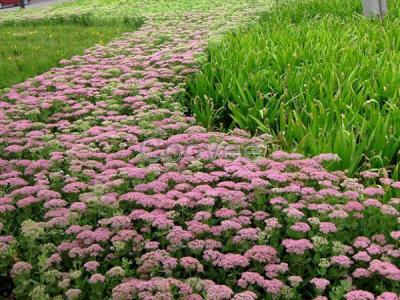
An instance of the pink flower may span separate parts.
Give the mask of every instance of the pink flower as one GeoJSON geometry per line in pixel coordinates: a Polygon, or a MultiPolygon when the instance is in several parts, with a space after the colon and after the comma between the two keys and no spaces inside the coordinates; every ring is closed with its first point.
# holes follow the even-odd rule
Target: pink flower
{"type": "Polygon", "coordinates": [[[289,282],[292,287],[296,287],[300,285],[303,280],[302,277],[298,276],[289,276],[288,279],[289,282]]]}
{"type": "Polygon", "coordinates": [[[279,222],[277,218],[268,218],[270,219],[266,219],[265,222],[266,226],[266,230],[270,230],[269,231],[274,229],[278,229],[282,227],[282,226],[279,222]]]}
{"type": "Polygon", "coordinates": [[[382,206],[382,204],[379,200],[373,199],[369,198],[371,199],[368,199],[364,201],[364,205],[368,207],[376,207],[378,208],[382,206]]]}
{"type": "Polygon", "coordinates": [[[317,290],[322,291],[326,289],[326,288],[330,283],[330,281],[324,278],[314,278],[310,280],[310,284],[311,283],[315,286],[317,290]]]}
{"type": "Polygon", "coordinates": [[[260,238],[259,237],[261,230],[258,228],[243,228],[238,231],[236,236],[232,239],[233,243],[238,244],[248,241],[256,241],[260,238]]]}
{"type": "Polygon", "coordinates": [[[338,255],[340,256],[335,256],[331,257],[331,262],[332,264],[336,264],[342,267],[349,268],[353,263],[347,256],[343,255],[338,255]]]}
{"type": "Polygon", "coordinates": [[[86,210],[86,204],[82,202],[76,202],[71,204],[70,208],[72,211],[83,212],[86,210]]]}
{"type": "Polygon", "coordinates": [[[81,290],[79,289],[70,289],[66,291],[65,294],[68,300],[72,300],[77,299],[79,298],[81,294],[81,290]]]}
{"type": "Polygon", "coordinates": [[[226,270],[235,268],[239,267],[244,268],[248,266],[249,265],[249,261],[246,257],[239,254],[228,253],[223,255],[219,256],[217,260],[215,260],[213,264],[226,270]]]}
{"type": "Polygon", "coordinates": [[[282,241],[282,245],[285,247],[287,252],[301,255],[305,253],[306,250],[310,250],[314,248],[312,243],[309,240],[305,239],[296,240],[290,239],[286,239],[282,241]]]}
{"type": "Polygon", "coordinates": [[[18,262],[14,264],[10,272],[11,277],[14,278],[21,274],[25,274],[29,273],[32,269],[32,267],[29,263],[25,262],[18,262]]]}
{"type": "Polygon", "coordinates": [[[386,244],[386,239],[385,235],[381,234],[377,234],[373,236],[372,235],[372,240],[379,244],[379,245],[383,245],[386,244]]]}
{"type": "Polygon", "coordinates": [[[264,269],[266,272],[266,276],[270,278],[274,278],[276,277],[280,274],[284,274],[285,273],[289,270],[288,265],[287,263],[282,263],[278,264],[267,264],[264,269]]]}
{"type": "Polygon", "coordinates": [[[105,277],[101,274],[97,274],[99,273],[95,274],[94,274],[90,277],[89,282],[90,284],[103,283],[105,281],[105,277]]]}
{"type": "Polygon", "coordinates": [[[365,178],[377,178],[379,177],[379,173],[370,171],[364,171],[360,173],[361,176],[365,178]]]}
{"type": "Polygon", "coordinates": [[[394,293],[390,292],[385,292],[383,293],[376,298],[376,300],[399,300],[400,298],[399,296],[394,293]]]}
{"type": "Polygon", "coordinates": [[[304,217],[304,213],[298,209],[297,209],[293,207],[290,207],[283,210],[287,215],[288,216],[296,219],[300,219],[300,218],[304,217]]]}
{"type": "Polygon", "coordinates": [[[332,233],[336,232],[337,230],[336,225],[334,223],[328,222],[320,222],[319,227],[320,227],[320,231],[325,234],[332,233]]]}
{"type": "Polygon", "coordinates": [[[383,189],[378,187],[367,187],[361,192],[364,194],[370,196],[381,196],[385,193],[383,189]]]}
{"type": "Polygon", "coordinates": [[[168,252],[164,250],[157,250],[145,253],[139,260],[140,267],[136,270],[141,273],[150,273],[154,270],[160,268],[165,272],[170,272],[176,267],[177,263],[177,259],[170,256],[168,252]]]}
{"type": "Polygon", "coordinates": [[[366,251],[361,251],[359,252],[353,256],[353,259],[357,261],[361,261],[368,262],[372,259],[371,258],[366,251]]]}
{"type": "Polygon", "coordinates": [[[348,217],[348,213],[343,210],[337,210],[333,211],[333,212],[329,214],[329,217],[333,219],[346,219],[348,217]]]}
{"type": "Polygon", "coordinates": [[[92,272],[97,270],[97,269],[100,265],[101,264],[96,261],[91,261],[84,264],[84,266],[85,270],[89,272],[92,272]]]}
{"type": "Polygon", "coordinates": [[[390,236],[395,240],[400,240],[400,231],[392,231],[391,233],[390,231],[390,236]]]}
{"type": "Polygon", "coordinates": [[[28,196],[28,197],[22,199],[18,201],[17,201],[16,205],[20,208],[28,207],[28,206],[41,202],[41,200],[37,198],[32,196],[28,196]]]}
{"type": "Polygon", "coordinates": [[[17,145],[10,145],[6,147],[5,146],[4,151],[11,153],[18,153],[24,151],[24,147],[17,145]]]}
{"type": "Polygon", "coordinates": [[[171,228],[174,226],[174,222],[173,221],[166,218],[157,218],[157,219],[153,221],[152,226],[153,226],[159,229],[164,230],[171,228]]]}
{"type": "Polygon", "coordinates": [[[298,222],[296,223],[290,227],[290,229],[297,232],[305,233],[311,230],[310,226],[306,223],[302,222],[298,222]]]}
{"type": "Polygon", "coordinates": [[[357,248],[366,248],[370,245],[371,241],[368,238],[364,237],[357,237],[354,243],[353,244],[354,247],[357,248]]]}
{"type": "Polygon", "coordinates": [[[277,198],[273,198],[270,200],[270,204],[275,205],[284,205],[288,203],[289,202],[285,199],[281,197],[275,197],[277,198]]]}
{"type": "Polygon", "coordinates": [[[228,287],[224,285],[213,285],[208,288],[207,289],[207,298],[209,299],[218,300],[231,299],[231,298],[233,295],[233,290],[228,287]]]}
{"type": "Polygon", "coordinates": [[[87,188],[87,184],[80,182],[72,182],[72,183],[65,185],[62,190],[66,193],[77,193],[86,189],[87,188]]]}
{"type": "Polygon", "coordinates": [[[398,181],[394,182],[391,184],[392,187],[396,189],[400,189],[400,182],[398,181]]]}
{"type": "Polygon", "coordinates": [[[344,210],[348,212],[359,212],[364,210],[364,205],[356,201],[350,201],[346,203],[344,207],[344,210]]]}
{"type": "Polygon", "coordinates": [[[391,280],[400,281],[400,269],[391,263],[389,262],[385,262],[375,259],[373,260],[372,260],[368,269],[370,271],[373,273],[376,273],[386,278],[391,280]]]}
{"type": "Polygon", "coordinates": [[[197,212],[194,217],[193,219],[198,221],[202,221],[209,220],[212,216],[213,215],[209,212],[205,211],[200,211],[202,212],[197,212]]]}
{"type": "Polygon", "coordinates": [[[155,250],[159,248],[160,243],[155,241],[148,241],[147,243],[146,241],[144,248],[147,250],[155,250]]]}
{"type": "Polygon", "coordinates": [[[278,295],[280,292],[283,286],[283,284],[280,280],[274,279],[270,280],[264,280],[261,285],[267,292],[268,293],[272,295],[278,295]]]}
{"type": "Polygon", "coordinates": [[[400,214],[397,210],[397,209],[390,205],[384,204],[380,207],[382,214],[390,216],[399,216],[400,214]]]}
{"type": "Polygon", "coordinates": [[[215,216],[221,218],[231,218],[235,216],[236,216],[236,212],[233,210],[225,208],[223,208],[215,212],[215,216]]]}
{"type": "Polygon", "coordinates": [[[241,278],[237,281],[238,286],[244,289],[248,287],[250,285],[257,285],[262,286],[262,285],[265,280],[265,278],[258,273],[254,272],[244,272],[241,274],[241,278]]]}
{"type": "Polygon", "coordinates": [[[182,257],[179,262],[180,264],[185,270],[190,271],[194,270],[195,271],[199,272],[203,272],[203,267],[201,263],[196,259],[191,257],[182,257]]]}
{"type": "Polygon", "coordinates": [[[369,292],[361,290],[354,290],[356,291],[352,291],[345,294],[345,299],[348,300],[375,300],[375,298],[373,294],[369,292]]]}
{"type": "Polygon", "coordinates": [[[52,254],[48,259],[47,258],[46,265],[47,267],[51,267],[54,265],[52,264],[60,263],[62,260],[61,256],[57,253],[52,254]]]}
{"type": "Polygon", "coordinates": [[[0,205],[0,213],[8,212],[9,211],[13,211],[17,208],[13,207],[15,206],[9,205],[5,204],[7,205],[0,205]]]}
{"type": "Polygon", "coordinates": [[[203,250],[205,247],[205,242],[202,240],[193,240],[188,243],[188,248],[192,250],[203,250]]]}
{"type": "Polygon", "coordinates": [[[357,268],[352,274],[353,277],[356,278],[367,278],[371,276],[371,272],[365,269],[361,268],[357,268]]]}
{"type": "Polygon", "coordinates": [[[277,254],[277,250],[274,248],[270,246],[259,245],[255,245],[250,249],[245,252],[244,256],[249,259],[255,260],[256,261],[271,264],[269,263],[274,263],[278,261],[277,254]]]}
{"type": "Polygon", "coordinates": [[[244,291],[246,292],[242,292],[234,295],[233,300],[253,300],[257,299],[257,295],[254,293],[250,291],[244,291]]]}

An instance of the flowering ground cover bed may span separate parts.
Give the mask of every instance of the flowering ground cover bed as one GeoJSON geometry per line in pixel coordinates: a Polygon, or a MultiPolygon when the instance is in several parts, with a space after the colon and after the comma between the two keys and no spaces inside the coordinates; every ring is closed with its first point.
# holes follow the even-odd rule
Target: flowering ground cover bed
{"type": "MultiPolygon", "coordinates": [[[[324,154],[311,158],[276,150],[269,135],[253,137],[239,129],[230,133],[210,132],[197,125],[194,118],[186,115],[182,102],[187,78],[196,71],[208,40],[230,27],[256,20],[255,9],[267,8],[268,1],[215,1],[211,8],[206,0],[201,8],[171,9],[151,15],[140,29],[106,45],[89,49],[85,54],[62,61],[63,66],[13,87],[0,101],[0,289],[2,294],[21,299],[317,299],[398,299],[400,275],[399,225],[400,183],[389,178],[386,172],[364,172],[359,179],[349,178],[342,171],[329,172],[323,166],[338,159],[336,155],[324,154]]],[[[178,7],[185,6],[186,0],[176,1],[178,7]]]]}
{"type": "Polygon", "coordinates": [[[361,16],[361,1],[343,0],[327,1],[290,1],[265,14],[261,22],[254,26],[227,36],[222,44],[211,45],[208,52],[210,60],[190,87],[191,100],[199,97],[192,106],[200,122],[205,126],[213,128],[223,123],[224,127],[235,126],[254,132],[260,131],[272,133],[286,151],[297,151],[309,155],[316,155],[322,152],[338,153],[342,160],[334,165],[340,169],[347,169],[352,173],[364,169],[396,166],[399,162],[400,136],[399,123],[399,85],[396,81],[399,73],[399,9],[398,2],[392,1],[388,17],[383,20],[368,20],[361,16]]]}

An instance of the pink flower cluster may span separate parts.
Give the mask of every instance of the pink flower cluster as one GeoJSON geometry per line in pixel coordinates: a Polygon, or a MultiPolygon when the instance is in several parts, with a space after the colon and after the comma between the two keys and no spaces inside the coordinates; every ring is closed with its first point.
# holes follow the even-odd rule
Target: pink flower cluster
{"type": "Polygon", "coordinates": [[[322,300],[346,281],[346,289],[341,296],[347,299],[396,299],[400,280],[399,217],[399,183],[387,179],[381,182],[375,173],[364,173],[362,178],[349,178],[342,171],[330,172],[323,167],[323,162],[337,159],[336,155],[324,154],[311,158],[281,151],[268,152],[268,136],[253,137],[239,129],[230,133],[208,132],[195,124],[194,118],[185,115],[180,99],[185,91],[185,80],[197,69],[196,58],[203,52],[207,39],[220,24],[254,12],[245,5],[233,11],[222,4],[210,12],[191,11],[173,19],[149,20],[141,29],[107,45],[90,49],[84,54],[63,62],[64,66],[13,87],[0,101],[0,272],[11,276],[17,286],[21,279],[31,276],[32,284],[20,297],[26,299],[40,292],[40,299],[60,297],[70,299],[88,298],[139,299],[254,299],[270,296],[304,299],[312,295],[322,300]],[[268,154],[252,159],[245,157],[242,150],[249,145],[255,145],[268,154]],[[376,184],[366,187],[364,179],[376,184]]]}

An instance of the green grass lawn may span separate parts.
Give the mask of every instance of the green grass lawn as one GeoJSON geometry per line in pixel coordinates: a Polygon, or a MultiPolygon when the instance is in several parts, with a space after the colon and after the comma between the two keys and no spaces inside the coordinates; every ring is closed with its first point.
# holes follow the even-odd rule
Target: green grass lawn
{"type": "Polygon", "coordinates": [[[259,24],[231,34],[220,44],[211,44],[208,52],[209,60],[189,88],[190,99],[196,99],[189,104],[201,123],[209,128],[221,126],[227,128],[237,126],[255,133],[260,132],[272,133],[285,150],[314,155],[325,152],[337,153],[342,159],[334,168],[348,169],[352,173],[361,169],[394,166],[399,163],[400,135],[400,5],[392,1],[390,7],[390,15],[382,21],[366,19],[360,15],[362,1],[346,0],[318,0],[300,1],[296,0],[267,13],[259,24]]]}
{"type": "Polygon", "coordinates": [[[57,66],[59,61],[65,58],[69,58],[74,55],[82,54],[83,50],[96,44],[103,44],[119,36],[124,32],[133,31],[137,28],[138,23],[103,25],[96,24],[85,26],[78,24],[36,24],[32,26],[5,26],[0,31],[0,89],[5,88],[46,71],[52,67],[57,66]]]}

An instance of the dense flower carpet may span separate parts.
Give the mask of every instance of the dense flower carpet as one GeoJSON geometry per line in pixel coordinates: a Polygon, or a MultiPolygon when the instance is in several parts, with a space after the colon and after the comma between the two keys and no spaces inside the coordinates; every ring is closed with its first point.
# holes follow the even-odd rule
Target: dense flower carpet
{"type": "Polygon", "coordinates": [[[337,156],[324,153],[314,158],[274,150],[268,136],[251,137],[245,131],[235,130],[230,134],[209,132],[196,125],[195,118],[186,115],[181,100],[187,78],[196,71],[209,39],[227,29],[255,19],[257,1],[227,1],[206,12],[193,10],[175,15],[151,15],[139,30],[107,45],[88,49],[85,54],[62,62],[64,66],[13,87],[0,101],[0,252],[1,292],[19,299],[318,299],[398,299],[400,283],[400,233],[399,229],[400,183],[390,179],[384,171],[362,173],[360,178],[348,178],[342,171],[330,172],[323,167],[337,156]]]}

